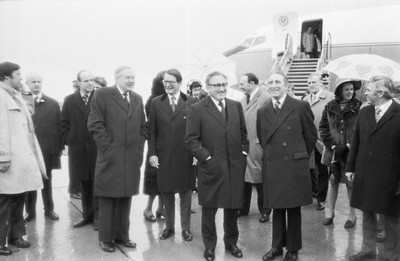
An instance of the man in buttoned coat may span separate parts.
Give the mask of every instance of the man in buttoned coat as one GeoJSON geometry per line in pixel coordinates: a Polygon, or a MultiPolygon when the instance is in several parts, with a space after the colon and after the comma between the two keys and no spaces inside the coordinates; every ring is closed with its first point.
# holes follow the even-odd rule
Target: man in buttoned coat
{"type": "Polygon", "coordinates": [[[238,209],[242,207],[243,201],[244,174],[246,165],[246,157],[249,147],[245,122],[242,107],[240,103],[226,98],[227,86],[227,78],[222,72],[212,72],[205,78],[209,96],[201,101],[192,105],[189,110],[186,135],[187,146],[198,161],[198,189],[199,203],[202,207],[202,236],[205,247],[204,258],[208,260],[214,260],[217,240],[215,221],[215,215],[219,207],[224,209],[224,239],[225,247],[234,257],[243,257],[242,253],[237,244],[239,233],[237,225],[238,209]]]}
{"type": "Polygon", "coordinates": [[[193,163],[193,157],[187,148],[185,142],[187,115],[188,107],[198,100],[182,93],[180,89],[182,81],[182,77],[179,71],[175,69],[170,69],[165,72],[164,77],[164,86],[166,93],[153,99],[150,107],[149,128],[149,161],[152,166],[158,169],[157,176],[158,189],[161,193],[164,201],[166,213],[166,227],[160,238],[161,240],[168,238],[174,233],[175,215],[175,194],[179,192],[180,200],[180,210],[182,233],[184,241],[191,241],[193,237],[190,228],[190,222],[192,190],[195,184],[195,179],[193,163]]]}
{"type": "Polygon", "coordinates": [[[239,212],[239,216],[247,216],[249,213],[251,202],[252,190],[253,184],[256,188],[257,192],[257,201],[258,209],[261,215],[259,222],[263,223],[268,221],[271,210],[267,208],[264,208],[263,201],[263,195],[261,171],[262,167],[262,149],[257,138],[256,125],[257,111],[271,100],[271,97],[265,88],[260,88],[258,84],[259,82],[258,78],[252,73],[247,73],[240,77],[239,87],[245,95],[241,101],[244,113],[249,143],[249,154],[247,158],[247,163],[245,175],[245,179],[243,197],[243,207],[239,212]]]}
{"type": "MultiPolygon", "coordinates": [[[[34,99],[34,113],[32,116],[33,123],[35,128],[35,133],[39,142],[44,160],[48,179],[43,179],[43,183],[44,187],[41,192],[44,206],[44,214],[47,218],[58,221],[59,217],[54,211],[54,203],[52,193],[52,169],[61,169],[61,162],[60,158],[63,147],[61,132],[61,113],[59,103],[54,99],[46,95],[42,91],[42,86],[43,78],[37,73],[31,73],[27,75],[26,82],[34,99]]],[[[32,191],[27,193],[25,201],[26,216],[24,218],[27,222],[35,218],[36,214],[37,191],[32,191]]]]}
{"type": "Polygon", "coordinates": [[[131,201],[132,196],[139,194],[140,170],[143,160],[144,143],[147,137],[147,128],[142,97],[133,91],[135,83],[135,75],[131,67],[121,66],[115,72],[116,86],[98,89],[95,93],[91,106],[91,112],[88,119],[88,127],[93,136],[98,148],[94,189],[94,194],[99,197],[99,241],[101,249],[106,252],[115,252],[115,243],[130,248],[136,248],[136,243],[132,242],[129,237],[131,201]]]}
{"type": "Polygon", "coordinates": [[[384,243],[384,260],[396,261],[400,260],[400,106],[392,99],[395,89],[392,81],[387,77],[376,76],[370,79],[365,95],[370,105],[361,109],[356,120],[355,129],[351,144],[346,166],[346,174],[353,183],[353,191],[350,206],[362,210],[363,216],[362,232],[363,236],[362,247],[360,252],[350,257],[353,261],[376,259],[376,245],[377,225],[376,214],[384,215],[386,236],[384,243]]]}
{"type": "Polygon", "coordinates": [[[309,166],[308,161],[317,140],[317,131],[313,121],[314,117],[308,103],[300,100],[295,99],[286,94],[288,83],[286,75],[282,73],[272,73],[267,80],[267,86],[272,98],[271,102],[257,112],[257,135],[263,150],[263,164],[262,168],[264,195],[264,206],[273,209],[272,249],[263,256],[263,260],[272,260],[283,253],[283,246],[288,250],[285,256],[284,261],[297,260],[298,252],[302,247],[301,224],[301,206],[312,204],[311,189],[311,184],[309,176],[309,166]]]}
{"type": "MultiPolygon", "coordinates": [[[[318,132],[318,139],[313,152],[310,158],[310,172],[312,183],[312,192],[316,194],[317,199],[317,203],[316,210],[323,210],[325,207],[325,203],[327,195],[329,178],[329,174],[328,167],[322,164],[321,161],[324,145],[320,136],[318,132]]],[[[317,73],[311,73],[308,77],[307,82],[310,93],[305,96],[303,100],[308,102],[314,115],[314,123],[317,130],[318,130],[322,115],[323,112],[327,103],[335,98],[335,94],[325,89],[323,86],[322,76],[317,73]]],[[[354,216],[353,212],[350,216],[354,216]]]]}
{"type": "Polygon", "coordinates": [[[87,119],[90,112],[90,105],[93,95],[93,74],[85,69],[77,73],[77,79],[80,86],[79,90],[65,98],[62,109],[62,116],[61,125],[64,142],[68,147],[68,162],[70,175],[74,180],[79,180],[81,184],[82,196],[81,200],[82,204],[82,218],[78,221],[74,223],[73,227],[77,228],[93,222],[94,229],[97,229],[98,209],[98,199],[93,196],[93,186],[95,169],[96,155],[96,145],[87,127],[87,119]]]}

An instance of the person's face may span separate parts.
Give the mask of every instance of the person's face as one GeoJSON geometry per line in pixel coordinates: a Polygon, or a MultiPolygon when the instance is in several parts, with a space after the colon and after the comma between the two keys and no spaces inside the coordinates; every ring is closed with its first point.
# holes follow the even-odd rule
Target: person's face
{"type": "Polygon", "coordinates": [[[132,69],[126,69],[122,71],[121,71],[116,80],[117,85],[120,87],[123,92],[132,91],[135,85],[135,75],[132,69]]]}
{"type": "Polygon", "coordinates": [[[322,87],[322,83],[318,76],[313,76],[309,78],[307,82],[310,93],[316,94],[321,88],[322,87]]]}
{"type": "Polygon", "coordinates": [[[354,92],[354,88],[352,83],[345,83],[343,86],[342,91],[342,95],[344,100],[346,101],[351,100],[351,99],[353,96],[354,92]]]}
{"type": "Polygon", "coordinates": [[[80,79],[79,83],[80,89],[83,93],[87,94],[91,92],[93,89],[93,75],[89,72],[85,71],[80,74],[80,79]]]}
{"type": "Polygon", "coordinates": [[[19,90],[22,85],[22,78],[20,70],[17,70],[12,72],[11,77],[7,77],[9,85],[16,90],[19,90]]]}
{"type": "Polygon", "coordinates": [[[166,93],[171,95],[175,95],[179,92],[181,85],[181,83],[178,83],[176,77],[173,75],[166,73],[165,73],[163,82],[166,93]]]}
{"type": "Polygon", "coordinates": [[[287,85],[284,80],[284,78],[282,75],[278,74],[271,74],[268,79],[267,81],[267,85],[268,91],[274,99],[278,100],[283,97],[284,93],[287,92],[287,85]]]}
{"type": "Polygon", "coordinates": [[[36,95],[40,93],[42,88],[42,78],[38,75],[33,75],[35,76],[30,76],[26,83],[31,92],[32,93],[36,95]]]}
{"type": "Polygon", "coordinates": [[[194,98],[199,99],[201,93],[202,87],[195,87],[193,88],[192,89],[192,94],[194,98]]]}
{"type": "Polygon", "coordinates": [[[225,98],[226,96],[227,91],[227,87],[228,85],[226,80],[223,76],[219,75],[218,75],[211,77],[207,84],[207,88],[210,96],[216,100],[219,101],[225,98]]]}
{"type": "Polygon", "coordinates": [[[312,27],[308,27],[307,30],[308,33],[311,33],[312,29],[312,27]]]}
{"type": "Polygon", "coordinates": [[[93,89],[96,90],[101,88],[101,85],[95,82],[93,84],[93,89]]]}
{"type": "Polygon", "coordinates": [[[253,85],[248,82],[248,76],[241,76],[239,83],[239,89],[246,95],[250,95],[253,89],[253,85]]]}
{"type": "Polygon", "coordinates": [[[366,91],[364,95],[366,96],[366,99],[369,104],[376,105],[378,100],[379,100],[380,96],[378,91],[377,88],[376,82],[372,82],[370,83],[369,83],[366,89],[366,91]]]}

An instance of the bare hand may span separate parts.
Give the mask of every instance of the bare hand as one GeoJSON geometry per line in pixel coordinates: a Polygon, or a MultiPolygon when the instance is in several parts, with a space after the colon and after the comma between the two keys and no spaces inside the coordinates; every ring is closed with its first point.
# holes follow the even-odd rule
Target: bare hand
{"type": "Polygon", "coordinates": [[[7,162],[0,162],[0,172],[4,172],[8,171],[8,170],[10,166],[10,161],[5,161],[7,162]]]}
{"type": "Polygon", "coordinates": [[[193,164],[191,165],[196,166],[198,164],[198,160],[194,157],[193,158],[193,164]]]}
{"type": "Polygon", "coordinates": [[[345,174],[347,178],[350,182],[353,182],[354,178],[354,172],[346,172],[345,174]]]}
{"type": "Polygon", "coordinates": [[[154,155],[152,156],[150,156],[149,159],[150,165],[155,168],[159,169],[159,166],[158,157],[154,155]]]}

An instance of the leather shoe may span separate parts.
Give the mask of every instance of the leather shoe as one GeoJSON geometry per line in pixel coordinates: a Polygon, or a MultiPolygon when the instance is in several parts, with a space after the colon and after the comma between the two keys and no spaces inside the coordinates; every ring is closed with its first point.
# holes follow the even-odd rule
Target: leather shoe
{"type": "Polygon", "coordinates": [[[324,210],[325,208],[325,203],[323,202],[318,202],[316,206],[316,209],[319,210],[324,210]]]}
{"type": "Polygon", "coordinates": [[[123,240],[115,239],[115,243],[122,245],[128,248],[136,248],[137,244],[132,241],[128,239],[129,240],[123,240]]]}
{"type": "Polygon", "coordinates": [[[225,249],[231,253],[231,255],[237,258],[242,258],[243,256],[242,251],[236,246],[238,245],[227,245],[229,246],[225,246],[225,249]]]}
{"type": "Polygon", "coordinates": [[[18,237],[16,238],[10,238],[8,241],[9,244],[14,245],[19,248],[26,248],[30,247],[30,243],[22,238],[23,237],[18,237]]]}
{"type": "Polygon", "coordinates": [[[153,223],[156,222],[156,219],[154,215],[153,214],[149,215],[146,215],[146,214],[144,211],[143,214],[145,220],[153,223]]]}
{"type": "Polygon", "coordinates": [[[375,258],[376,256],[377,255],[373,252],[368,252],[362,251],[358,253],[349,257],[349,260],[352,261],[360,261],[370,258],[375,258]]]}
{"type": "Polygon", "coordinates": [[[95,219],[93,222],[93,229],[94,231],[98,231],[98,219],[95,219]]]}
{"type": "Polygon", "coordinates": [[[162,240],[164,240],[168,238],[173,234],[174,234],[174,230],[172,229],[165,229],[161,235],[160,238],[162,240]]]}
{"type": "Polygon", "coordinates": [[[27,222],[29,222],[36,218],[36,213],[27,213],[24,217],[24,221],[27,222]]]}
{"type": "Polygon", "coordinates": [[[281,248],[271,248],[270,251],[265,254],[262,259],[264,261],[268,261],[273,260],[278,256],[284,255],[283,254],[283,249],[281,248]]]}
{"type": "Polygon", "coordinates": [[[4,245],[0,245],[0,255],[6,256],[7,255],[11,255],[12,253],[11,249],[8,248],[4,245]]]}
{"type": "Polygon", "coordinates": [[[344,228],[353,228],[355,226],[357,218],[355,218],[354,221],[350,220],[350,219],[345,222],[344,228]]]}
{"type": "Polygon", "coordinates": [[[204,256],[205,260],[209,261],[213,261],[215,258],[215,252],[214,248],[207,248],[204,252],[203,258],[204,256]]]}
{"type": "Polygon", "coordinates": [[[162,211],[156,211],[156,218],[159,219],[165,219],[165,211],[161,212],[162,211]]]}
{"type": "Polygon", "coordinates": [[[78,228],[86,225],[90,223],[91,222],[87,219],[82,219],[78,221],[73,224],[74,229],[75,228],[78,228]]]}
{"type": "Polygon", "coordinates": [[[287,252],[283,260],[284,261],[294,261],[298,260],[298,253],[297,251],[291,252],[292,251],[287,251],[287,252]]]}
{"type": "Polygon", "coordinates": [[[322,222],[323,225],[331,225],[333,222],[333,217],[331,218],[324,218],[322,222]]]}
{"type": "Polygon", "coordinates": [[[53,211],[46,211],[44,215],[50,219],[53,220],[59,220],[59,215],[57,214],[53,211]]]}
{"type": "Polygon", "coordinates": [[[104,242],[100,241],[99,244],[102,250],[106,252],[115,252],[115,247],[113,243],[111,242],[104,242]]]}
{"type": "Polygon", "coordinates": [[[188,242],[191,241],[192,241],[193,237],[192,233],[188,230],[184,230],[183,232],[182,230],[182,235],[184,240],[188,242]]]}
{"type": "Polygon", "coordinates": [[[262,214],[261,218],[259,220],[260,223],[264,223],[269,221],[269,215],[265,214],[262,214]]]}
{"type": "Polygon", "coordinates": [[[81,199],[82,197],[81,193],[79,192],[77,193],[72,193],[71,192],[70,197],[76,199],[81,199]]]}

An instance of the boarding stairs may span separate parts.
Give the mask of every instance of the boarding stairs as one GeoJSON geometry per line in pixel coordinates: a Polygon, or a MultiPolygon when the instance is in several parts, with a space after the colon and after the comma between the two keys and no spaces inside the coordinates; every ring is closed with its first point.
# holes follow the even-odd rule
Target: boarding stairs
{"type": "Polygon", "coordinates": [[[299,97],[302,97],[306,92],[308,88],[307,81],[307,79],[310,73],[317,72],[318,64],[319,59],[293,59],[288,70],[287,74],[289,83],[293,84],[295,86],[295,90],[294,94],[299,97]]]}

